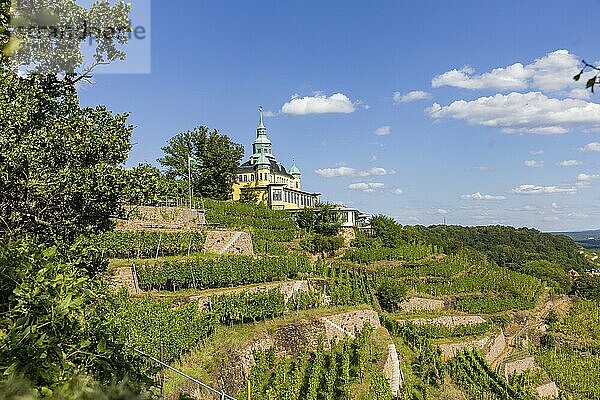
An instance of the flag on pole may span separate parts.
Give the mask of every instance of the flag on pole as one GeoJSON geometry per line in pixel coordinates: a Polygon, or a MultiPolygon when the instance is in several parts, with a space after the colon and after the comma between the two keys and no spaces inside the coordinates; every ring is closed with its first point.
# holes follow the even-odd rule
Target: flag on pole
{"type": "Polygon", "coordinates": [[[195,159],[191,157],[188,157],[188,162],[189,166],[194,167],[202,167],[202,162],[195,159]]]}

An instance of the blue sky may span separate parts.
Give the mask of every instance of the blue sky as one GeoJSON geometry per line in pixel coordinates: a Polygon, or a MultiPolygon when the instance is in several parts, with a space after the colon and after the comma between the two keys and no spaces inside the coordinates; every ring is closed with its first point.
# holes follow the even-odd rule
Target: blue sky
{"type": "Polygon", "coordinates": [[[184,1],[152,2],[151,21],[147,29],[151,53],[151,72],[146,74],[95,74],[95,85],[80,90],[83,105],[105,104],[114,112],[128,112],[135,129],[130,165],[157,160],[166,141],[175,134],[201,124],[218,129],[249,149],[255,135],[259,104],[269,113],[266,123],[278,159],[288,167],[294,158],[303,174],[304,189],[322,193],[322,200],[344,203],[369,213],[384,213],[404,224],[446,223],[469,225],[498,224],[535,227],[542,230],[600,229],[600,103],[600,97],[582,90],[584,84],[571,81],[581,59],[600,60],[597,36],[600,1],[513,1],[493,2],[471,1],[370,2],[362,1],[184,1]]]}

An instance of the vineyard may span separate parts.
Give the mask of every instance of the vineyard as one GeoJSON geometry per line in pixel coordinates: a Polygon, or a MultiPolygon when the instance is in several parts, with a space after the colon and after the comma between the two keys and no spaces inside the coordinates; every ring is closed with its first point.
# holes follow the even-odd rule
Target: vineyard
{"type": "Polygon", "coordinates": [[[204,233],[196,231],[180,232],[138,231],[110,231],[97,235],[80,239],[80,245],[95,250],[107,258],[150,258],[162,256],[182,255],[191,252],[198,252],[202,250],[206,238],[204,233]]]}
{"type": "MultiPolygon", "coordinates": [[[[254,355],[256,363],[251,370],[248,378],[252,399],[305,399],[309,400],[326,399],[351,399],[356,398],[351,390],[353,383],[369,384],[369,399],[387,400],[392,398],[388,381],[377,368],[379,354],[371,342],[372,328],[367,324],[354,340],[346,340],[336,343],[331,343],[329,350],[325,350],[325,343],[320,339],[315,352],[301,351],[299,355],[291,360],[276,356],[273,349],[267,351],[255,350],[254,355]]],[[[237,399],[248,399],[247,385],[237,399]]]]}
{"type": "Polygon", "coordinates": [[[578,341],[582,341],[588,345],[593,346],[600,349],[600,302],[583,300],[579,299],[575,303],[564,318],[552,325],[552,331],[558,332],[570,338],[578,341]]]}
{"type": "Polygon", "coordinates": [[[344,259],[353,262],[361,264],[367,264],[379,261],[406,261],[413,262],[422,259],[438,252],[437,246],[411,244],[407,244],[392,248],[382,247],[367,247],[355,248],[348,250],[344,256],[344,259]]]}
{"type": "Polygon", "coordinates": [[[540,351],[541,353],[535,358],[542,368],[556,381],[560,388],[566,390],[578,399],[596,399],[600,398],[600,355],[586,352],[580,352],[564,348],[540,351]]]}
{"type": "Polygon", "coordinates": [[[491,313],[513,309],[529,309],[533,307],[542,290],[542,284],[539,279],[485,262],[458,255],[446,256],[443,261],[425,261],[400,265],[378,271],[380,275],[395,279],[410,288],[414,293],[428,295],[436,297],[447,296],[453,296],[456,300],[456,307],[468,313],[491,313]]]}
{"type": "Polygon", "coordinates": [[[254,283],[261,283],[298,277],[301,273],[310,272],[311,266],[308,259],[301,255],[294,255],[258,258],[242,255],[223,255],[219,256],[203,255],[199,255],[180,259],[170,260],[164,260],[160,262],[138,262],[134,264],[137,271],[140,288],[144,290],[174,290],[191,288],[202,289],[236,286],[254,283]]]}
{"type": "Polygon", "coordinates": [[[536,396],[521,387],[516,387],[512,386],[503,378],[492,370],[480,353],[472,350],[464,350],[455,357],[449,360],[447,367],[448,372],[453,381],[469,394],[470,398],[513,400],[533,400],[537,398],[536,396]]]}
{"type": "Polygon", "coordinates": [[[285,211],[273,210],[267,207],[248,203],[216,201],[205,199],[206,215],[208,223],[232,229],[249,231],[252,235],[255,254],[286,255],[289,251],[289,243],[300,236],[301,232],[289,213],[285,211]]]}

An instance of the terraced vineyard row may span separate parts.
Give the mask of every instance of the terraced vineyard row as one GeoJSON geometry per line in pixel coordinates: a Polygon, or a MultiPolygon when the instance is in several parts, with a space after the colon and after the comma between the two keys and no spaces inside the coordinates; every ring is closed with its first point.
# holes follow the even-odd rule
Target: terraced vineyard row
{"type": "Polygon", "coordinates": [[[169,232],[147,231],[110,231],[101,234],[80,239],[81,245],[98,252],[108,258],[150,258],[158,256],[166,256],[186,254],[188,251],[193,252],[197,252],[202,250],[206,236],[203,232],[192,231],[188,232],[169,232]]]}
{"type": "Polygon", "coordinates": [[[488,263],[461,256],[452,255],[439,262],[431,261],[396,266],[380,271],[381,275],[394,278],[418,294],[424,294],[437,297],[442,296],[455,296],[457,300],[457,307],[464,311],[474,313],[491,313],[511,309],[528,309],[533,307],[542,289],[542,283],[539,279],[488,263]]]}
{"type": "Polygon", "coordinates": [[[251,256],[239,255],[205,256],[207,255],[156,263],[147,262],[136,265],[140,287],[144,290],[172,290],[192,288],[200,289],[215,288],[267,282],[295,277],[302,273],[310,271],[311,266],[307,257],[301,255],[255,258],[251,256]]]}
{"type": "MultiPolygon", "coordinates": [[[[378,369],[376,353],[372,349],[370,342],[372,328],[367,324],[352,342],[347,340],[332,344],[331,350],[326,351],[323,341],[319,341],[316,351],[312,353],[304,351],[296,357],[290,361],[276,356],[274,350],[264,351],[258,350],[253,353],[256,363],[252,368],[249,375],[251,398],[260,400],[269,399],[304,399],[311,400],[324,399],[328,400],[353,398],[350,386],[355,382],[368,383],[369,387],[370,398],[382,400],[390,400],[392,396],[388,381],[378,369]]],[[[239,395],[238,399],[248,399],[247,385],[239,395]]]]}

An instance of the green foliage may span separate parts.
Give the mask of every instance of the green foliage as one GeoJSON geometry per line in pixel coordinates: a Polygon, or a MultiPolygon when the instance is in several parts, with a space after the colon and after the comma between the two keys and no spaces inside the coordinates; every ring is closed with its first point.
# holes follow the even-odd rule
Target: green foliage
{"type": "Polygon", "coordinates": [[[583,254],[580,254],[578,245],[573,240],[566,236],[543,233],[535,229],[525,228],[514,228],[506,226],[484,226],[472,227],[438,225],[427,227],[415,227],[423,239],[428,243],[432,243],[444,248],[446,253],[456,253],[467,248],[476,250],[486,255],[488,259],[503,267],[515,268],[530,261],[543,260],[549,261],[559,265],[566,271],[572,268],[580,271],[591,266],[583,254]]]}
{"type": "Polygon", "coordinates": [[[379,303],[384,310],[392,312],[395,312],[400,302],[404,300],[408,291],[407,287],[393,279],[385,277],[383,277],[377,280],[377,289],[376,293],[379,303]]]}
{"type": "Polygon", "coordinates": [[[542,348],[547,349],[552,349],[555,345],[555,341],[554,337],[551,333],[547,332],[545,332],[540,338],[540,344],[542,348]]]}
{"type": "Polygon", "coordinates": [[[188,156],[202,162],[202,168],[192,167],[192,183],[194,193],[213,199],[226,200],[230,198],[232,185],[237,180],[237,169],[244,153],[243,146],[232,141],[227,135],[221,134],[216,130],[211,131],[205,126],[200,126],[191,130],[177,134],[170,139],[167,146],[163,147],[164,157],[158,160],[161,165],[167,168],[167,175],[182,180],[188,180],[188,156]]]}
{"type": "Polygon", "coordinates": [[[370,220],[370,225],[374,231],[375,237],[381,240],[383,246],[390,248],[394,248],[402,244],[407,242],[403,236],[403,230],[401,225],[397,223],[394,219],[383,215],[375,215],[370,220]]]}
{"type": "Polygon", "coordinates": [[[582,342],[600,348],[600,301],[576,300],[572,307],[564,318],[552,324],[551,328],[553,332],[560,333],[576,343],[582,342]]]}
{"type": "Polygon", "coordinates": [[[314,231],[313,230],[317,221],[317,215],[315,211],[311,209],[305,208],[296,214],[296,222],[300,228],[304,230],[308,232],[314,231]]]}
{"type": "Polygon", "coordinates": [[[473,313],[493,313],[513,309],[528,309],[533,307],[542,289],[542,285],[539,279],[482,261],[467,255],[454,255],[445,257],[442,261],[428,260],[411,264],[396,266],[378,271],[378,276],[385,276],[395,279],[409,288],[413,293],[424,294],[435,297],[446,296],[455,296],[456,300],[455,306],[466,312],[473,313]]]}
{"type": "Polygon", "coordinates": [[[77,374],[88,374],[102,385],[121,380],[128,375],[140,384],[145,382],[145,372],[137,359],[124,347],[118,332],[107,323],[106,316],[110,311],[111,303],[104,294],[106,290],[97,282],[87,277],[81,270],[65,262],[54,247],[47,248],[26,242],[11,242],[0,248],[0,373],[10,376],[25,376],[37,390],[51,390],[64,384],[77,374]]]}
{"type": "MultiPolygon", "coordinates": [[[[14,71],[20,66],[29,68],[33,74],[41,74],[63,75],[66,82],[70,84],[77,81],[77,76],[87,76],[89,66],[83,66],[84,59],[81,49],[81,43],[86,41],[88,46],[94,46],[94,60],[99,63],[108,63],[112,61],[125,59],[125,53],[118,48],[127,42],[130,22],[129,15],[131,4],[120,1],[112,3],[101,1],[94,1],[88,9],[71,0],[35,1],[7,1],[13,8],[12,12],[11,31],[13,37],[10,42],[5,37],[0,42],[0,50],[6,58],[0,59],[0,63],[14,71]],[[88,28],[85,32],[79,29],[85,22],[88,28]],[[108,28],[115,30],[110,34],[106,34],[108,28]],[[72,31],[77,26],[77,32],[72,31]]],[[[9,25],[9,21],[7,17],[0,19],[0,33],[4,36],[9,25]]],[[[8,10],[3,10],[3,15],[8,16],[8,10]]]]}
{"type": "Polygon", "coordinates": [[[344,239],[339,236],[332,236],[320,234],[312,234],[307,236],[301,240],[300,244],[303,249],[311,253],[315,254],[332,255],[344,245],[344,239]]]}
{"type": "Polygon", "coordinates": [[[587,275],[582,275],[575,281],[573,289],[573,294],[582,298],[590,300],[600,300],[600,276],[592,276],[585,274],[587,275]]]}
{"type": "Polygon", "coordinates": [[[600,398],[600,374],[596,373],[600,370],[600,354],[587,352],[575,351],[568,348],[564,347],[547,350],[543,350],[536,356],[536,360],[539,364],[549,375],[551,379],[555,380],[560,391],[566,394],[566,398],[571,398],[584,400],[600,398]]]}
{"type": "Polygon", "coordinates": [[[128,380],[124,380],[118,383],[101,384],[87,376],[82,375],[78,375],[73,377],[68,381],[56,387],[51,393],[47,390],[41,391],[34,388],[30,382],[25,379],[12,376],[0,381],[0,399],[7,400],[14,400],[18,399],[27,400],[36,400],[46,398],[81,400],[134,400],[151,399],[150,393],[140,393],[138,389],[134,388],[128,380]]]}
{"type": "Polygon", "coordinates": [[[290,242],[299,236],[301,232],[296,223],[291,217],[289,212],[281,210],[272,210],[266,206],[249,203],[216,201],[205,199],[206,215],[207,221],[211,224],[217,224],[232,229],[249,231],[252,236],[255,254],[286,255],[290,248],[290,242]]]}
{"type": "Polygon", "coordinates": [[[333,204],[321,203],[316,205],[316,220],[313,229],[317,235],[328,236],[334,237],[338,235],[340,230],[341,226],[339,215],[335,210],[335,205],[333,204]]]}
{"type": "Polygon", "coordinates": [[[143,290],[157,289],[162,290],[172,290],[188,288],[214,288],[267,282],[297,277],[300,273],[310,271],[311,266],[307,258],[301,255],[255,258],[243,255],[224,255],[220,256],[198,256],[161,262],[136,264],[139,284],[143,290]]]}
{"type": "Polygon", "coordinates": [[[283,293],[278,289],[271,289],[266,291],[244,292],[237,294],[228,294],[212,296],[210,301],[211,309],[219,318],[222,323],[226,324],[243,323],[250,320],[254,322],[270,317],[272,318],[282,316],[285,310],[286,303],[283,293]]]}
{"type": "Polygon", "coordinates": [[[114,305],[111,312],[108,316],[108,324],[126,340],[127,344],[143,351],[157,358],[161,358],[161,349],[164,362],[171,363],[180,359],[185,353],[201,344],[201,340],[209,336],[214,330],[219,321],[215,313],[200,310],[196,300],[175,308],[168,300],[158,301],[152,299],[149,295],[142,298],[132,298],[124,289],[113,295],[111,300],[114,305]]]}
{"type": "Polygon", "coordinates": [[[521,265],[517,265],[514,270],[539,278],[541,280],[546,282],[560,293],[568,293],[570,290],[573,282],[567,272],[559,264],[544,260],[536,260],[527,262],[521,265]]]}
{"type": "Polygon", "coordinates": [[[463,350],[459,354],[448,361],[448,371],[452,381],[456,384],[472,398],[487,398],[483,396],[494,396],[493,398],[508,400],[533,400],[538,397],[520,387],[512,386],[499,375],[492,370],[487,362],[477,351],[469,350],[463,350]]]}
{"type": "MultiPolygon", "coordinates": [[[[251,397],[258,400],[275,399],[344,399],[348,400],[352,398],[351,383],[361,380],[369,382],[369,398],[387,400],[392,398],[387,380],[377,371],[379,362],[377,353],[373,349],[370,343],[372,328],[366,325],[353,341],[346,340],[340,343],[332,343],[328,351],[320,338],[315,352],[303,351],[296,357],[290,361],[275,356],[272,349],[267,351],[259,350],[254,351],[255,364],[252,368],[248,378],[251,384],[251,397]]],[[[247,387],[246,384],[236,398],[245,400],[248,396],[247,387]]]]}
{"type": "Polygon", "coordinates": [[[151,258],[157,256],[165,256],[185,254],[189,250],[192,252],[197,252],[202,250],[206,235],[202,232],[167,232],[145,231],[110,231],[101,234],[89,237],[81,237],[78,241],[80,245],[96,251],[109,258],[151,258]]]}
{"type": "MultiPolygon", "coordinates": [[[[130,199],[132,182],[130,172],[120,165],[125,162],[131,146],[129,140],[133,127],[127,124],[127,114],[114,115],[101,105],[95,108],[80,108],[76,91],[73,87],[59,84],[53,77],[36,76],[27,80],[0,68],[0,148],[0,214],[4,218],[0,226],[16,236],[31,234],[47,242],[58,240],[71,241],[79,235],[96,233],[110,229],[112,225],[110,218],[124,214],[120,205],[130,199]]],[[[133,191],[133,195],[138,198],[144,193],[133,191]]]]}
{"type": "Polygon", "coordinates": [[[357,263],[364,264],[369,264],[378,261],[394,261],[396,260],[409,261],[413,262],[427,257],[438,252],[436,247],[428,245],[406,244],[392,248],[386,247],[363,247],[355,249],[350,249],[344,254],[344,259],[357,263]]]}
{"type": "Polygon", "coordinates": [[[332,305],[350,305],[371,304],[373,300],[373,295],[375,291],[375,275],[358,268],[348,268],[338,265],[325,268],[321,271],[317,271],[326,279],[327,285],[326,294],[330,296],[332,305]]]}

